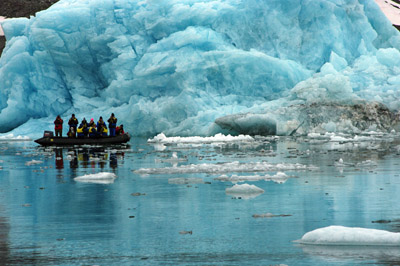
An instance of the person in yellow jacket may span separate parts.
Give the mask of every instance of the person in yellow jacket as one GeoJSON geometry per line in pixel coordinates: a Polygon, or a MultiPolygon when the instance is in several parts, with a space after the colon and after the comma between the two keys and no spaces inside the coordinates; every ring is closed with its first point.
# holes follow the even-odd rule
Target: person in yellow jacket
{"type": "Polygon", "coordinates": [[[97,137],[97,133],[96,124],[94,123],[93,122],[89,128],[89,137],[93,138],[97,137]]]}
{"type": "Polygon", "coordinates": [[[103,124],[99,130],[99,135],[103,137],[107,137],[108,135],[108,130],[105,124],[103,124]]]}

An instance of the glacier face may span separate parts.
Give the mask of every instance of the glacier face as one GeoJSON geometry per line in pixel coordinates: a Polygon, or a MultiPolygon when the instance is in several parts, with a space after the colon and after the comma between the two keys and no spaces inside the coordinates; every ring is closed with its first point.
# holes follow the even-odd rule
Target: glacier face
{"type": "MultiPolygon", "coordinates": [[[[296,106],[321,105],[325,104],[354,105],[364,101],[385,104],[392,112],[400,109],[398,85],[400,85],[400,35],[383,14],[373,0],[233,0],[215,1],[197,0],[145,1],[123,0],[62,0],[46,10],[38,13],[35,17],[8,20],[2,24],[8,42],[0,60],[0,131],[27,134],[52,128],[51,123],[57,114],[61,114],[65,120],[74,112],[78,118],[107,117],[114,112],[127,129],[137,135],[154,135],[161,132],[171,135],[205,135],[230,131],[214,121],[238,115],[247,129],[252,125],[263,127],[264,120],[274,128],[265,131],[288,135],[303,122],[296,106]]],[[[303,128],[304,133],[313,128],[303,128]]],[[[330,123],[328,114],[325,123],[330,123]]]]}

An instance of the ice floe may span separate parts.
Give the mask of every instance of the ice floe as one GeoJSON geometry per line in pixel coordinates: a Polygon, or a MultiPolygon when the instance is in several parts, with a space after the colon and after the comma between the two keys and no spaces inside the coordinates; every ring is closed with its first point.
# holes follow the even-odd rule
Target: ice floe
{"type": "Polygon", "coordinates": [[[266,218],[281,217],[286,217],[291,216],[293,215],[287,214],[280,214],[278,215],[270,213],[265,213],[263,214],[253,214],[252,217],[255,218],[266,218]]]}
{"type": "Polygon", "coordinates": [[[201,178],[170,178],[169,180],[168,178],[168,183],[171,184],[200,184],[204,183],[203,179],[201,178]]]}
{"type": "Polygon", "coordinates": [[[282,172],[278,172],[274,175],[253,175],[247,176],[231,175],[233,176],[222,175],[216,178],[213,179],[215,180],[222,181],[226,181],[234,183],[240,182],[257,181],[263,180],[268,181],[272,181],[280,184],[284,183],[288,180],[289,176],[282,172]]]}
{"type": "Polygon", "coordinates": [[[341,245],[376,246],[400,246],[400,233],[395,233],[383,230],[362,228],[356,227],[332,226],[321,228],[309,232],[303,235],[302,239],[295,241],[302,244],[319,245],[341,245]]]}
{"type": "Polygon", "coordinates": [[[254,141],[254,138],[248,135],[231,136],[231,135],[216,134],[215,136],[207,137],[194,136],[192,137],[166,137],[164,133],[161,133],[151,139],[148,139],[148,143],[152,143],[175,144],[181,143],[188,144],[196,144],[219,143],[233,142],[248,141],[254,141]]]}
{"type": "Polygon", "coordinates": [[[226,188],[226,194],[231,195],[236,197],[240,197],[246,199],[253,198],[265,192],[264,191],[264,190],[254,185],[244,184],[236,184],[232,187],[228,188],[226,188]]]}
{"type": "Polygon", "coordinates": [[[5,135],[0,135],[0,141],[30,141],[31,139],[27,136],[20,136],[22,135],[15,136],[12,134],[9,134],[5,135]]]}
{"type": "Polygon", "coordinates": [[[232,162],[213,164],[193,164],[177,166],[173,167],[155,168],[141,168],[132,172],[142,175],[155,174],[175,174],[198,173],[212,173],[217,174],[233,172],[266,172],[273,171],[273,172],[289,170],[313,170],[318,169],[314,166],[309,166],[297,163],[285,163],[273,164],[266,162],[252,162],[244,163],[236,161],[232,162]]]}
{"type": "Polygon", "coordinates": [[[44,161],[36,160],[32,160],[27,162],[24,164],[27,166],[35,165],[44,163],[42,162],[44,161]]]}
{"type": "Polygon", "coordinates": [[[89,174],[81,176],[74,178],[75,181],[87,183],[106,184],[110,184],[114,182],[114,180],[118,177],[113,173],[105,172],[102,172],[94,174],[89,174]]]}

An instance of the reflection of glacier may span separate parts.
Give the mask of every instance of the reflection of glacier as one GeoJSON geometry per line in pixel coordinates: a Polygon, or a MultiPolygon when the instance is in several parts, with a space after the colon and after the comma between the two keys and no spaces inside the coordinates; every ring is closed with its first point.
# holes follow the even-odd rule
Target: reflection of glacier
{"type": "Polygon", "coordinates": [[[114,112],[127,128],[137,135],[152,134],[163,132],[170,135],[213,134],[219,132],[266,134],[289,134],[298,128],[298,132],[306,132],[314,128],[321,131],[353,131],[375,128],[387,129],[392,127],[394,111],[399,110],[400,58],[400,35],[382,13],[373,0],[335,1],[331,0],[247,1],[178,0],[149,3],[145,1],[116,1],[63,0],[30,19],[20,18],[2,23],[8,42],[0,61],[0,131],[5,132],[20,127],[13,133],[24,134],[50,127],[55,115],[69,116],[73,111],[79,117],[96,117],[114,112]],[[372,112],[362,109],[366,102],[372,106],[372,112]],[[310,116],[309,108],[319,115],[310,116]],[[362,113],[358,118],[352,114],[362,113]]]}

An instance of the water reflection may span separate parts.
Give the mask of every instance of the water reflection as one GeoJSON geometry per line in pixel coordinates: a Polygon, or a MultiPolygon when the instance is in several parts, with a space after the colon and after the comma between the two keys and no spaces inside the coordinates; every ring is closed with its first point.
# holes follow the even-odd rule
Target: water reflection
{"type": "Polygon", "coordinates": [[[125,152],[122,150],[115,149],[111,149],[108,147],[70,147],[66,148],[58,147],[54,149],[55,167],[60,175],[62,175],[64,167],[64,159],[69,160],[69,168],[74,172],[79,168],[96,168],[105,169],[108,164],[110,168],[114,170],[118,167],[118,163],[124,160],[125,152]]]}
{"type": "Polygon", "coordinates": [[[400,247],[396,246],[353,246],[319,245],[301,245],[303,251],[308,254],[314,256],[319,257],[324,260],[341,259],[352,259],[356,258],[360,260],[373,260],[380,261],[383,263],[387,263],[390,265],[399,265],[397,264],[391,264],[391,263],[400,261],[400,247]]]}

